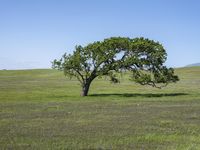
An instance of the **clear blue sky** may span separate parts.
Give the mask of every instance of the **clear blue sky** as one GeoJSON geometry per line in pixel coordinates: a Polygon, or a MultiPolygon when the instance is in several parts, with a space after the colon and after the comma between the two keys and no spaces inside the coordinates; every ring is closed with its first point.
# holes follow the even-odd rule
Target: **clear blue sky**
{"type": "Polygon", "coordinates": [[[0,0],[0,69],[47,68],[51,67],[51,61],[56,58],[60,58],[64,52],[69,53],[73,51],[74,46],[78,44],[85,45],[88,43],[113,36],[138,37],[143,36],[161,42],[167,50],[168,55],[167,66],[178,67],[193,63],[200,62],[200,0],[0,0]]]}

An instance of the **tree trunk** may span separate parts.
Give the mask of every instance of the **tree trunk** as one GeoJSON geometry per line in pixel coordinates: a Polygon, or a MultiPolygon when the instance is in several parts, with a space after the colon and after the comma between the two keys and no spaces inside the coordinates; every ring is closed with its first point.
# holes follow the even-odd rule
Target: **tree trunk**
{"type": "Polygon", "coordinates": [[[87,82],[88,83],[84,83],[82,86],[82,89],[81,96],[87,96],[88,94],[89,89],[91,82],[87,82]]]}
{"type": "Polygon", "coordinates": [[[91,82],[98,76],[96,74],[92,74],[90,77],[83,81],[82,85],[82,89],[81,96],[87,96],[88,94],[88,93],[90,86],[91,82]]]}

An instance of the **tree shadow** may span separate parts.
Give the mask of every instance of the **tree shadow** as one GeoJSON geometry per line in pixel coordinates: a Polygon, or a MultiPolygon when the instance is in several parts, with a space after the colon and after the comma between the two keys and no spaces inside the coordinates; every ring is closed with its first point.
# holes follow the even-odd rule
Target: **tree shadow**
{"type": "Polygon", "coordinates": [[[121,93],[123,94],[115,93],[108,93],[104,94],[92,94],[88,96],[95,97],[103,97],[112,96],[127,97],[171,97],[180,96],[189,95],[186,93],[154,93],[156,94],[148,93],[144,94],[140,93],[121,93]]]}

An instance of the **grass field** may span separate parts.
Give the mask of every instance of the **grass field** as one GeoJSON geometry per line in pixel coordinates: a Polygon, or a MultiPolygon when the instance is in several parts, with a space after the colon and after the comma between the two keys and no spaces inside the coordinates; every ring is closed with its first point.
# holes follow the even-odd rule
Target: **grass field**
{"type": "Polygon", "coordinates": [[[127,80],[126,76],[122,78],[120,84],[112,84],[104,78],[95,80],[92,84],[88,97],[80,97],[80,88],[79,83],[75,80],[69,80],[64,77],[62,72],[51,70],[0,71],[0,149],[18,149],[22,150],[35,149],[60,149],[127,149],[154,150],[167,149],[171,150],[175,149],[182,150],[200,150],[200,67],[192,67],[190,68],[184,68],[176,69],[176,74],[180,76],[181,81],[176,84],[171,84],[167,87],[161,90],[135,84],[127,80]]]}

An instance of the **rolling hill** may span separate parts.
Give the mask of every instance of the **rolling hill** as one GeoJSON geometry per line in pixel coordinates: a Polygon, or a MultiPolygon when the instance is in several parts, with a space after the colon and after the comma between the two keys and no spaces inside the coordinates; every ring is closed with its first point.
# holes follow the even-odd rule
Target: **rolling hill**
{"type": "Polygon", "coordinates": [[[166,88],[160,89],[156,89],[146,86],[141,86],[133,83],[127,79],[128,75],[125,75],[121,80],[120,84],[111,84],[106,78],[96,79],[92,84],[88,97],[80,97],[80,84],[74,79],[70,80],[65,78],[62,72],[50,69],[24,70],[0,70],[0,149],[53,149],[57,150],[62,149],[144,149],[152,150],[159,149],[200,149],[200,71],[200,67],[177,68],[175,71],[180,77],[180,82],[173,84],[169,84],[166,88]]]}

